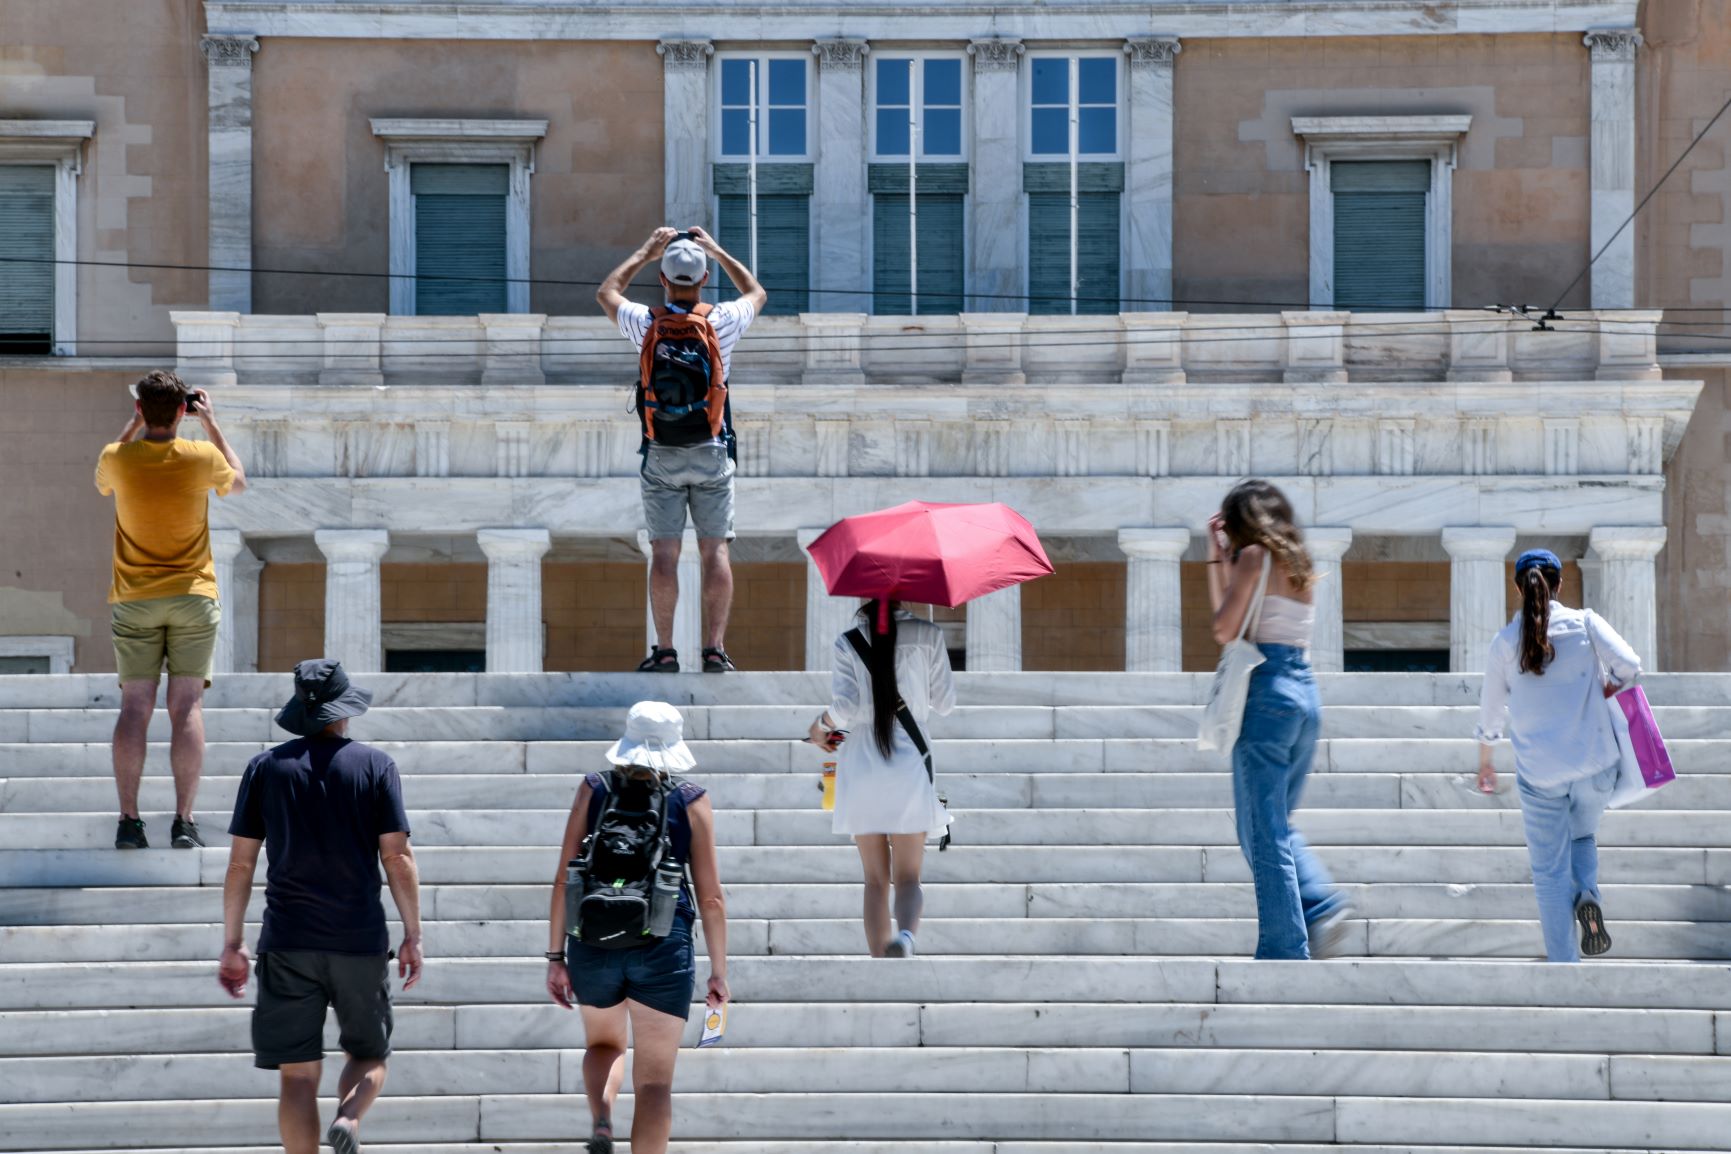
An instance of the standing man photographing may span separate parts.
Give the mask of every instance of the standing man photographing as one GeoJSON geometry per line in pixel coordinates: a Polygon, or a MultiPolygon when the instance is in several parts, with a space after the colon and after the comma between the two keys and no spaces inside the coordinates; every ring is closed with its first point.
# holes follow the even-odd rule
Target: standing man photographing
{"type": "Polygon", "coordinates": [[[641,351],[637,404],[643,426],[641,489],[651,549],[650,600],[656,640],[640,671],[678,673],[680,665],[672,634],[679,593],[677,571],[688,509],[701,552],[704,630],[703,671],[722,673],[736,669],[723,647],[733,590],[728,544],[734,534],[734,440],[727,395],[732,349],[767,303],[767,295],[751,271],[696,226],[684,232],[662,226],[602,282],[596,298],[606,314],[641,351]],[[658,260],[666,304],[655,309],[626,300],[624,292],[641,269],[658,260]],[[740,293],[738,299],[711,306],[700,299],[709,275],[708,258],[714,258],[740,293]]]}
{"type": "Polygon", "coordinates": [[[164,663],[168,673],[167,706],[171,723],[170,758],[177,800],[170,841],[175,849],[201,848],[204,844],[192,815],[204,757],[203,694],[211,680],[220,609],[208,527],[208,491],[223,497],[246,490],[245,470],[216,422],[210,398],[204,390],[189,390],[174,372],[151,372],[133,386],[134,414],[116,441],[103,448],[94,475],[99,493],[116,498],[112,591],[112,632],[122,703],[113,736],[112,757],[120,808],[115,848],[140,849],[149,847],[137,800],[147,751],[147,735],[164,663]],[[179,423],[190,414],[204,426],[207,442],[179,438],[179,423]]]}

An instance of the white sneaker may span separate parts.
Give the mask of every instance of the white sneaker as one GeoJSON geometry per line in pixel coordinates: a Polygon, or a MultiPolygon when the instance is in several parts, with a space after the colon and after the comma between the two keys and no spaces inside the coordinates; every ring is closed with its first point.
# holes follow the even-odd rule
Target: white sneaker
{"type": "Polygon", "coordinates": [[[916,943],[913,934],[905,930],[901,930],[885,945],[885,958],[910,958],[916,955],[916,943]]]}
{"type": "Polygon", "coordinates": [[[1344,951],[1349,930],[1348,922],[1355,912],[1350,906],[1343,905],[1336,910],[1308,926],[1310,955],[1312,959],[1325,960],[1340,956],[1344,951]]]}

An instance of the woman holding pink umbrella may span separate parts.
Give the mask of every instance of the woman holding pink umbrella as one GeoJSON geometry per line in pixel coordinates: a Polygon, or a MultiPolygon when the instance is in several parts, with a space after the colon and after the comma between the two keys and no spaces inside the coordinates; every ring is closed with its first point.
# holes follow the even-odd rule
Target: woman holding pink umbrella
{"type": "Polygon", "coordinates": [[[865,875],[864,915],[868,946],[873,956],[912,957],[923,903],[920,879],[926,840],[936,834],[945,848],[950,817],[936,788],[926,728],[930,714],[947,715],[956,702],[953,677],[941,629],[900,608],[902,602],[956,606],[973,598],[1051,573],[1051,565],[1029,522],[1004,505],[911,503],[839,521],[809,546],[810,554],[832,595],[867,598],[854,625],[837,638],[830,707],[812,723],[809,738],[826,751],[843,750],[837,770],[833,830],[855,838],[865,875]],[[893,887],[896,932],[891,936],[890,895],[893,887]],[[857,723],[861,728],[843,744],[844,731],[857,723]]]}

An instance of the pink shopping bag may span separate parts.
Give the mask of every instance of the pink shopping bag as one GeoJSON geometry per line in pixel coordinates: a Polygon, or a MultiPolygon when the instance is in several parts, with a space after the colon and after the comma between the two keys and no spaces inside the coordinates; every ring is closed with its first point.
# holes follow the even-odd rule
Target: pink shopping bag
{"type": "Polygon", "coordinates": [[[1609,805],[1613,807],[1622,807],[1649,796],[1657,790],[1675,780],[1676,775],[1643,689],[1637,684],[1616,692],[1606,703],[1621,756],[1618,776],[1609,805]]]}

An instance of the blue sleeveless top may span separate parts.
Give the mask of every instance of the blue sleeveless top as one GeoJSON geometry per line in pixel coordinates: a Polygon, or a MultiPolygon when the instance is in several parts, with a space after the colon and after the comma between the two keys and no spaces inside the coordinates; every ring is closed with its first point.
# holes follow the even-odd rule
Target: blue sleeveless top
{"type": "MultiPolygon", "coordinates": [[[[705,789],[687,781],[681,781],[669,791],[666,802],[668,831],[674,857],[682,866],[689,867],[692,835],[688,806],[706,794],[705,789]]],[[[587,831],[594,831],[609,793],[610,773],[589,773],[584,778],[591,791],[586,822],[587,831]]],[[[678,910],[689,917],[696,918],[695,903],[688,884],[682,884],[678,910]]]]}

